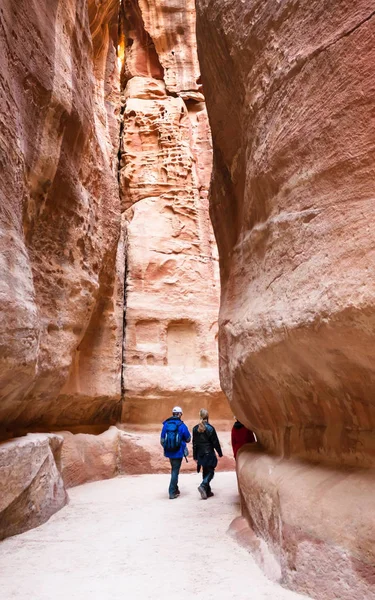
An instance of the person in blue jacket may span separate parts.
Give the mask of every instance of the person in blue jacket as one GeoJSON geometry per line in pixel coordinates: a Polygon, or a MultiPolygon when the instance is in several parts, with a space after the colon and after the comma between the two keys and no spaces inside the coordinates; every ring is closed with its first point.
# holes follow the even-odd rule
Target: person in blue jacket
{"type": "Polygon", "coordinates": [[[160,441],[164,449],[164,455],[170,460],[171,468],[171,478],[169,488],[169,499],[176,499],[180,494],[178,486],[178,477],[183,457],[187,455],[186,443],[189,443],[191,439],[190,433],[187,427],[181,419],[183,412],[181,407],[177,406],[172,409],[172,416],[163,422],[160,441]]]}

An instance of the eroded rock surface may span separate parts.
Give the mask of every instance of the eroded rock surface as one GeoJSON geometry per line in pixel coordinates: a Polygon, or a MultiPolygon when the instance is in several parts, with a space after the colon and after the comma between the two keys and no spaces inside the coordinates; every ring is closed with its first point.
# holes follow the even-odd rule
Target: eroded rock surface
{"type": "Polygon", "coordinates": [[[117,296],[122,297],[124,292],[115,290],[115,266],[120,226],[120,209],[117,182],[117,165],[118,129],[116,115],[119,88],[115,46],[118,20],[118,2],[111,0],[100,3],[83,0],[53,1],[4,3],[1,11],[0,56],[0,96],[1,100],[0,131],[0,224],[1,276],[0,293],[1,327],[0,380],[0,421],[2,426],[13,429],[80,423],[107,422],[114,418],[120,397],[120,378],[122,323],[118,332],[117,296]]]}
{"type": "Polygon", "coordinates": [[[120,193],[128,224],[128,264],[126,299],[126,332],[124,362],[125,399],[122,418],[130,424],[159,423],[168,416],[173,405],[182,403],[185,418],[196,417],[200,406],[207,406],[214,419],[226,419],[231,415],[219,385],[217,370],[217,321],[219,290],[216,248],[209,219],[207,193],[211,169],[211,141],[204,99],[201,88],[195,41],[195,14],[193,1],[165,3],[126,0],[123,7],[123,22],[126,45],[123,77],[126,82],[121,150],[120,193]]]}
{"type": "Polygon", "coordinates": [[[63,438],[57,435],[49,434],[30,434],[25,437],[16,439],[6,442],[0,443],[0,539],[23,532],[31,528],[36,527],[48,520],[50,516],[62,508],[67,502],[67,497],[60,471],[60,455],[63,438]]]}
{"type": "MultiPolygon", "coordinates": [[[[375,438],[374,261],[375,237],[370,224],[373,213],[375,139],[370,124],[374,110],[375,82],[372,66],[375,56],[375,19],[373,3],[368,0],[358,2],[274,1],[197,0],[197,22],[199,55],[214,144],[214,166],[211,196],[211,213],[219,248],[222,290],[219,336],[222,384],[236,415],[256,432],[264,451],[280,456],[328,463],[339,468],[374,467],[375,438]]],[[[340,547],[341,555],[370,567],[374,558],[368,554],[367,536],[374,538],[374,523],[369,519],[366,532],[359,513],[354,510],[352,529],[357,537],[355,550],[344,533],[334,538],[331,527],[315,532],[321,550],[308,565],[308,542],[284,534],[291,519],[299,522],[299,510],[312,523],[330,520],[326,509],[327,491],[323,483],[309,488],[302,468],[298,484],[292,475],[289,484],[300,487],[300,502],[287,507],[281,494],[277,523],[282,535],[273,545],[283,566],[288,555],[306,550],[306,570],[297,567],[291,578],[283,571],[288,584],[314,593],[316,578],[326,559],[334,587],[316,592],[320,598],[345,597],[348,588],[358,598],[372,597],[374,580],[364,566],[354,570],[354,577],[329,549],[330,544],[340,547]],[[314,493],[313,508],[306,495],[314,493]]],[[[260,519],[263,501],[251,503],[250,496],[256,493],[257,476],[250,458],[239,471],[241,486],[251,490],[245,498],[258,532],[268,541],[276,535],[266,514],[260,519]]],[[[360,472],[345,487],[346,502],[336,504],[337,524],[354,497],[358,500],[357,511],[368,510],[356,493],[360,472]]],[[[269,505],[272,510],[280,483],[277,478],[268,484],[275,494],[269,505]]],[[[375,491],[374,478],[369,472],[362,480],[375,491]]]]}

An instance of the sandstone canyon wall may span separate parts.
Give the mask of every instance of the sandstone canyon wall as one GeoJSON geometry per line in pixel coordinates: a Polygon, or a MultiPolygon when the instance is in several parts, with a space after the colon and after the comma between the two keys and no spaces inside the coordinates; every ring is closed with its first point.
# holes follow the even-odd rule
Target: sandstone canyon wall
{"type": "Polygon", "coordinates": [[[375,598],[374,549],[375,375],[375,235],[370,222],[374,215],[374,181],[375,137],[372,125],[375,102],[375,16],[373,2],[268,0],[197,0],[198,49],[213,139],[214,161],[211,195],[211,214],[219,249],[222,291],[219,332],[221,382],[236,415],[257,433],[262,451],[246,449],[239,455],[238,468],[244,512],[256,533],[265,539],[280,563],[283,583],[322,599],[375,598]]]}
{"type": "Polygon", "coordinates": [[[115,45],[117,41],[118,3],[114,0],[102,3],[88,0],[12,2],[6,0],[1,9],[0,144],[1,158],[0,181],[1,238],[0,329],[1,342],[0,363],[0,422],[3,429],[12,430],[114,421],[119,413],[122,329],[122,308],[119,325],[117,299],[124,294],[115,287],[115,267],[120,228],[120,207],[117,180],[118,131],[115,106],[120,104],[115,45]]]}
{"type": "Polygon", "coordinates": [[[216,248],[209,218],[207,197],[212,158],[211,141],[196,51],[194,0],[165,2],[137,0],[124,0],[122,18],[125,61],[122,76],[125,85],[120,168],[120,194],[127,221],[127,268],[125,349],[124,356],[124,401],[122,418],[128,425],[158,423],[169,415],[173,405],[182,404],[185,419],[196,419],[200,408],[206,405],[215,421],[230,418],[230,412],[218,381],[217,326],[219,298],[219,280],[216,248]]]}

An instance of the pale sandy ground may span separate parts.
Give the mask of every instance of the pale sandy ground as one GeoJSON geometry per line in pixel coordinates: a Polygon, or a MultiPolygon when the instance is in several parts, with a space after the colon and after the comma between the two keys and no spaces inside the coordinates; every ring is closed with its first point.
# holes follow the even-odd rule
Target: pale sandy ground
{"type": "Polygon", "coordinates": [[[267,580],[246,550],[240,547],[226,533],[229,523],[239,512],[235,473],[217,473],[212,485],[216,497],[202,501],[196,489],[200,479],[197,474],[180,475],[181,497],[175,500],[169,500],[166,492],[169,479],[168,475],[148,475],[127,477],[87,484],[70,490],[70,504],[40,527],[0,543],[0,600],[7,600],[187,600],[288,600],[307,598],[286,590],[267,580]]]}

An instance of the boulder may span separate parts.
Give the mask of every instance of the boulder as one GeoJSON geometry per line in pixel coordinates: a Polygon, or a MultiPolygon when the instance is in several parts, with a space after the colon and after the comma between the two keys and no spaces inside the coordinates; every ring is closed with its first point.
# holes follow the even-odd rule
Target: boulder
{"type": "Polygon", "coordinates": [[[86,434],[83,433],[75,434],[65,431],[59,432],[62,436],[64,441],[62,446],[61,457],[61,471],[65,486],[68,488],[92,481],[107,479],[114,477],[118,474],[119,432],[116,427],[112,427],[108,430],[98,435],[86,434]]]}
{"type": "Polygon", "coordinates": [[[63,440],[62,436],[51,434],[28,434],[27,436],[0,443],[0,539],[21,533],[27,530],[38,526],[45,522],[56,512],[65,506],[68,500],[61,474],[60,453],[63,440]]]}

